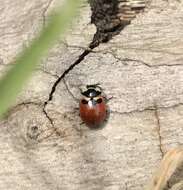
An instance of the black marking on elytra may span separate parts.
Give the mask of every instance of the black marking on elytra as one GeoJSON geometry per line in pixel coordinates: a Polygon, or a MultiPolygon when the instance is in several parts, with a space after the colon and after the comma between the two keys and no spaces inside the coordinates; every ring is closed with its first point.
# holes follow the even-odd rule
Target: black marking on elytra
{"type": "Polygon", "coordinates": [[[82,101],[82,104],[88,104],[88,101],[84,99],[82,99],[81,103],[82,101]]]}
{"type": "Polygon", "coordinates": [[[102,101],[102,98],[98,98],[100,99],[96,99],[98,100],[96,101],[98,104],[102,103],[103,99],[102,101]]]}

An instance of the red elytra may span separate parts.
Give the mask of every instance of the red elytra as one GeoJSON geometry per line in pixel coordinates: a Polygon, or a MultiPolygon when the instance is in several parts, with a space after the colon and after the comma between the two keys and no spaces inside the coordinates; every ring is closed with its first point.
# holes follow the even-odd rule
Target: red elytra
{"type": "Polygon", "coordinates": [[[82,104],[83,98],[80,102],[79,110],[80,112],[80,116],[83,121],[87,126],[92,127],[98,127],[102,125],[107,116],[107,109],[104,98],[103,97],[99,97],[103,100],[102,101],[101,103],[96,103],[96,104],[91,106],[87,103],[88,104],[82,104]]]}

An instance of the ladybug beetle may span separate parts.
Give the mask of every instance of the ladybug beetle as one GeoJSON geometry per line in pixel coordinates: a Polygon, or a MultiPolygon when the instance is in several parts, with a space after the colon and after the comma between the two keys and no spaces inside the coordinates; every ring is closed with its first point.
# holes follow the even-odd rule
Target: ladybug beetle
{"type": "Polygon", "coordinates": [[[82,92],[81,90],[81,93],[83,97],[80,101],[79,106],[80,116],[83,121],[88,127],[95,128],[99,127],[103,124],[107,117],[107,111],[106,98],[100,94],[102,94],[102,88],[98,85],[100,84],[95,84],[93,85],[87,85],[86,88],[87,90],[82,92]]]}

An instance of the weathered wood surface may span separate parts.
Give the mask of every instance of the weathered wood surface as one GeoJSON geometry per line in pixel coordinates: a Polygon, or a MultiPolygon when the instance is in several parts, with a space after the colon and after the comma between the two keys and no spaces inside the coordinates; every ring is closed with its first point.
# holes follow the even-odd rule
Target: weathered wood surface
{"type": "MultiPolygon", "coordinates": [[[[145,11],[137,16],[120,34],[114,37],[111,41],[96,48],[83,60],[64,77],[65,81],[61,80],[57,87],[52,100],[48,103],[43,112],[44,102],[48,100],[51,89],[55,81],[69,66],[75,62],[91,41],[96,31],[94,25],[90,24],[90,18],[91,14],[89,5],[85,3],[82,7],[81,16],[63,41],[59,42],[50,52],[49,56],[43,60],[43,64],[36,70],[33,77],[18,99],[16,104],[8,114],[7,118],[0,123],[0,189],[12,190],[29,189],[51,190],[62,189],[74,190],[78,189],[85,190],[101,189],[110,190],[124,189],[133,190],[142,190],[147,184],[165,152],[171,148],[182,145],[183,139],[183,56],[183,1],[152,0],[148,5],[145,11]],[[82,124],[78,115],[78,103],[73,99],[72,94],[79,98],[79,86],[98,82],[102,85],[108,97],[113,96],[113,98],[109,103],[111,114],[105,127],[100,130],[91,130],[82,124]]],[[[27,44],[45,23],[47,14],[56,2],[47,0],[17,1],[9,0],[1,1],[0,24],[0,69],[2,73],[20,50],[27,44]]]]}

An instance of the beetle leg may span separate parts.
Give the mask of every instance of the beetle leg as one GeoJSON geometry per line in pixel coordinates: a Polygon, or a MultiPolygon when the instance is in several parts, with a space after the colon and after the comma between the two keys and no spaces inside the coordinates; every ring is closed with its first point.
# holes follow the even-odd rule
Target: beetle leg
{"type": "Polygon", "coordinates": [[[80,122],[80,126],[86,124],[84,122],[80,122]]]}
{"type": "Polygon", "coordinates": [[[112,98],[113,100],[113,96],[112,96],[108,98],[107,97],[107,102],[109,102],[112,98]]]}
{"type": "Polygon", "coordinates": [[[112,96],[108,98],[104,96],[103,97],[104,99],[107,104],[111,99],[115,98],[112,96]]]}

